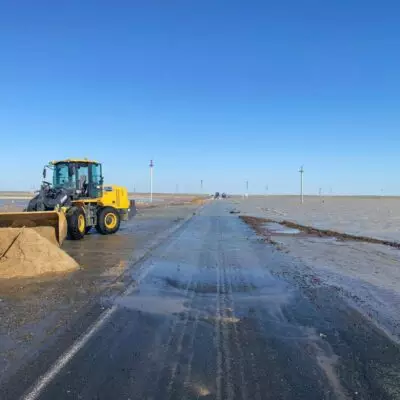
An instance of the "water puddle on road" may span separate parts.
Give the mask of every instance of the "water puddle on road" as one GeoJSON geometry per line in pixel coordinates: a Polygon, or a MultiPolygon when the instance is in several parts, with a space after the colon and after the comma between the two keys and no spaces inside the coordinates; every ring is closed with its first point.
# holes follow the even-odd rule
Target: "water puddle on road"
{"type": "Polygon", "coordinates": [[[300,233],[302,232],[298,229],[294,228],[289,228],[281,224],[273,222],[269,223],[266,223],[262,225],[266,230],[273,234],[291,235],[295,235],[300,233]]]}
{"type": "Polygon", "coordinates": [[[307,241],[313,243],[331,244],[336,245],[346,245],[346,243],[338,240],[334,237],[319,237],[309,236],[311,237],[307,237],[307,241]]]}
{"type": "Polygon", "coordinates": [[[147,313],[163,315],[174,314],[178,314],[186,310],[184,298],[175,298],[171,296],[162,296],[158,293],[144,290],[145,291],[140,290],[140,291],[128,296],[121,297],[116,300],[115,304],[128,309],[147,313]]]}
{"type": "Polygon", "coordinates": [[[183,312],[187,308],[188,299],[197,296],[203,304],[209,304],[212,309],[215,305],[216,296],[236,296],[246,307],[250,307],[252,302],[267,301],[270,305],[270,310],[274,313],[279,313],[282,305],[288,302],[291,292],[286,283],[275,278],[264,269],[260,268],[248,268],[220,267],[219,274],[216,267],[200,267],[190,264],[174,262],[157,261],[150,268],[150,272],[140,283],[137,289],[132,294],[121,297],[116,300],[116,304],[129,309],[156,314],[174,314],[183,312]]]}

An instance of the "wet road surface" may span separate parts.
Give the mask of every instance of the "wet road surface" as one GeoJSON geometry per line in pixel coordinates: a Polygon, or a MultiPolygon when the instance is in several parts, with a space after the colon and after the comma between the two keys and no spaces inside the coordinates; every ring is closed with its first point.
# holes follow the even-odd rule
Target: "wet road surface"
{"type": "Polygon", "coordinates": [[[283,280],[279,273],[281,259],[273,247],[257,240],[251,230],[236,216],[229,214],[229,202],[217,201],[206,206],[143,263],[136,288],[114,299],[110,306],[115,310],[68,363],[38,391],[27,398],[54,399],[315,399],[400,399],[400,348],[343,301],[333,290],[308,288],[296,283],[288,274],[283,280]]]}
{"type": "Polygon", "coordinates": [[[24,389],[30,385],[38,375],[44,373],[55,359],[76,340],[76,336],[85,331],[90,324],[101,312],[104,305],[99,299],[120,293],[131,281],[130,272],[140,265],[136,262],[161,243],[195,211],[198,206],[191,204],[142,208],[135,217],[121,225],[121,229],[114,235],[106,236],[98,234],[94,230],[81,241],[66,240],[62,248],[79,262],[81,268],[71,273],[63,274],[47,274],[31,278],[0,279],[0,400],[19,398],[24,389]]]}

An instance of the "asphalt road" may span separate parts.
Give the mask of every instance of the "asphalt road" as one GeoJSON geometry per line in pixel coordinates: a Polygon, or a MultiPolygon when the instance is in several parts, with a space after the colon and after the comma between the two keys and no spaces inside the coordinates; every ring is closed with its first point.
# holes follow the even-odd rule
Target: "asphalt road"
{"type": "Polygon", "coordinates": [[[288,276],[279,276],[280,264],[285,261],[272,246],[259,241],[248,227],[235,215],[229,214],[230,202],[216,201],[205,207],[152,254],[141,266],[137,287],[114,300],[103,319],[74,351],[65,354],[53,368],[25,393],[27,399],[233,399],[400,399],[400,348],[348,305],[333,290],[308,288],[288,276]]]}

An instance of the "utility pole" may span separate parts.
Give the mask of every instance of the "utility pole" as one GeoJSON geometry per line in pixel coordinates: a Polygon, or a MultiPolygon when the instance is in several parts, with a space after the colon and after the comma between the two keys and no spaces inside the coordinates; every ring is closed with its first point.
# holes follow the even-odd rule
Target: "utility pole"
{"type": "Polygon", "coordinates": [[[268,189],[269,189],[268,185],[265,186],[266,193],[268,196],[268,189]]]}
{"type": "Polygon", "coordinates": [[[248,197],[249,193],[248,195],[249,191],[248,193],[249,183],[247,179],[246,182],[246,197],[248,197]]]}
{"type": "Polygon", "coordinates": [[[304,201],[303,196],[303,178],[304,170],[302,165],[299,171],[300,173],[300,195],[301,203],[302,205],[304,201]]]}
{"type": "Polygon", "coordinates": [[[201,193],[203,193],[203,180],[201,180],[200,183],[201,193]]]}
{"type": "Polygon", "coordinates": [[[150,165],[149,163],[150,171],[150,201],[152,204],[153,200],[153,169],[154,165],[153,160],[150,160],[150,165]]]}

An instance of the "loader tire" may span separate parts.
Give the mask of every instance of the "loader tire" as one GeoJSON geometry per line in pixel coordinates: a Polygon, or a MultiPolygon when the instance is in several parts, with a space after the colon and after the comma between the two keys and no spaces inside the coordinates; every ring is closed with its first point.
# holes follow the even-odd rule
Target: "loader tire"
{"type": "Polygon", "coordinates": [[[77,207],[71,207],[68,211],[67,215],[68,235],[70,239],[74,240],[78,240],[82,239],[85,235],[86,231],[86,221],[84,212],[81,208],[77,207]]]}
{"type": "Polygon", "coordinates": [[[39,195],[36,195],[35,197],[30,200],[27,206],[26,211],[30,212],[35,211],[44,211],[44,208],[42,204],[40,204],[39,199],[39,195]]]}
{"type": "Polygon", "coordinates": [[[108,206],[100,209],[97,214],[97,219],[96,230],[100,233],[104,235],[113,234],[119,230],[120,224],[120,215],[117,209],[113,207],[108,206]]]}

